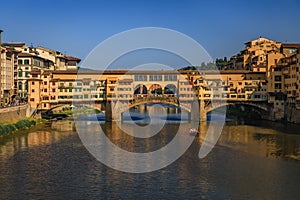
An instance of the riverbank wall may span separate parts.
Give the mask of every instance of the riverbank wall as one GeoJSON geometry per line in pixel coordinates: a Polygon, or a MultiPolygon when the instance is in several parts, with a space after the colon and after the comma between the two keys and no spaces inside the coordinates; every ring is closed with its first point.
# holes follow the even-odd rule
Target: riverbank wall
{"type": "Polygon", "coordinates": [[[16,122],[23,119],[30,117],[32,117],[31,116],[35,109],[33,109],[27,104],[23,105],[17,106],[2,108],[0,110],[0,123],[7,123],[16,122]]]}

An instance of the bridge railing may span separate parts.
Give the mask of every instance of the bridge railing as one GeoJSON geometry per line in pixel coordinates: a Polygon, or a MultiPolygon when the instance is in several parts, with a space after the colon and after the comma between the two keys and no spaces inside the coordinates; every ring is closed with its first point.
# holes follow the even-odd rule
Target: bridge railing
{"type": "Polygon", "coordinates": [[[136,103],[145,102],[154,102],[156,101],[161,102],[165,102],[174,103],[178,104],[178,99],[177,97],[173,95],[174,96],[170,95],[149,95],[145,96],[135,96],[133,100],[132,99],[132,104],[136,103]]]}

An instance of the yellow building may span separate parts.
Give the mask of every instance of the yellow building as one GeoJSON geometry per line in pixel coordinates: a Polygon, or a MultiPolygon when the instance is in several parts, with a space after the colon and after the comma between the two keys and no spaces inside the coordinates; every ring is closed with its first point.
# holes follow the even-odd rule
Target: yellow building
{"type": "Polygon", "coordinates": [[[299,63],[300,57],[299,50],[295,50],[300,45],[292,44],[288,45],[286,43],[282,49],[282,52],[286,53],[278,62],[271,65],[270,70],[268,81],[268,93],[269,95],[268,102],[273,104],[274,109],[276,114],[281,116],[282,118],[286,118],[290,121],[296,122],[297,117],[292,113],[300,113],[300,95],[299,82],[300,78],[299,69],[300,65],[299,63]]]}
{"type": "Polygon", "coordinates": [[[259,38],[245,43],[245,49],[241,51],[238,55],[233,56],[231,59],[231,69],[241,69],[250,70],[256,72],[266,72],[267,70],[267,57],[269,53],[274,52],[280,52],[281,44],[281,43],[276,42],[263,37],[259,38]]]}

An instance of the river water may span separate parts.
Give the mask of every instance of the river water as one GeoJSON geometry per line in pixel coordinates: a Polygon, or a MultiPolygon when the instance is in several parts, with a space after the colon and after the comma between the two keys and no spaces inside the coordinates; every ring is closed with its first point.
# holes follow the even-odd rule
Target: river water
{"type": "MultiPolygon", "coordinates": [[[[0,199],[298,199],[300,184],[300,130],[298,125],[285,125],[263,121],[253,122],[247,124],[235,121],[227,121],[217,144],[206,157],[199,159],[198,153],[205,135],[195,137],[190,147],[180,158],[170,165],[162,169],[147,173],[127,173],[112,169],[100,163],[87,151],[74,128],[74,120],[64,120],[46,123],[8,137],[0,138],[0,199]]],[[[155,136],[143,139],[133,137],[127,134],[115,123],[101,123],[102,127],[106,130],[106,134],[113,143],[126,150],[137,152],[148,152],[156,150],[168,144],[175,136],[179,125],[190,127],[190,122],[183,118],[179,120],[176,111],[166,120],[168,121],[155,136]]],[[[130,129],[135,123],[123,121],[123,125],[130,129]]],[[[205,130],[209,127],[209,123],[201,123],[199,129],[205,130]]],[[[146,119],[135,116],[136,120],[142,125],[146,119]]],[[[125,166],[129,163],[118,163],[125,166]]]]}

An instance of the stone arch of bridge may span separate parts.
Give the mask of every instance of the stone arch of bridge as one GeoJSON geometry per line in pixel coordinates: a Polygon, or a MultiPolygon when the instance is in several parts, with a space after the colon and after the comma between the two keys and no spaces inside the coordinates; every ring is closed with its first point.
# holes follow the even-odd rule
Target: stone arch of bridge
{"type": "Polygon", "coordinates": [[[162,94],[162,90],[163,88],[161,84],[155,83],[151,85],[148,90],[149,92],[149,94],[156,95],[157,94],[158,95],[162,94]]]}
{"type": "Polygon", "coordinates": [[[172,95],[176,95],[177,93],[177,89],[176,85],[172,84],[167,84],[164,88],[164,94],[172,95]]]}
{"type": "Polygon", "coordinates": [[[214,110],[225,106],[234,105],[239,105],[248,106],[256,109],[256,110],[261,112],[261,111],[265,112],[269,110],[268,109],[266,106],[252,103],[242,102],[220,102],[222,103],[215,102],[213,105],[211,102],[207,105],[205,105],[205,109],[206,113],[212,112],[214,110]]]}
{"type": "Polygon", "coordinates": [[[136,95],[140,95],[147,94],[147,90],[148,92],[146,85],[142,84],[138,84],[134,89],[134,94],[136,95]]]}

